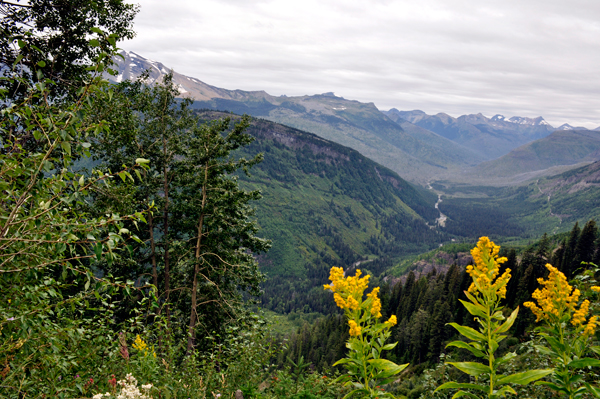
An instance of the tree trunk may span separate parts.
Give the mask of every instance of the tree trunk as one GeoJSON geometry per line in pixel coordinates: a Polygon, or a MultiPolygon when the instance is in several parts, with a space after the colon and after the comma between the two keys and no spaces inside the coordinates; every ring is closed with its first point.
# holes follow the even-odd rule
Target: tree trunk
{"type": "Polygon", "coordinates": [[[192,289],[190,320],[188,335],[188,343],[186,351],[189,356],[195,345],[196,333],[195,329],[197,318],[197,310],[196,312],[197,302],[198,277],[200,270],[200,259],[201,255],[200,251],[204,218],[204,210],[206,205],[207,191],[208,163],[205,167],[205,172],[204,181],[202,189],[202,199],[201,212],[198,223],[196,248],[195,253],[195,264],[192,289]]]}

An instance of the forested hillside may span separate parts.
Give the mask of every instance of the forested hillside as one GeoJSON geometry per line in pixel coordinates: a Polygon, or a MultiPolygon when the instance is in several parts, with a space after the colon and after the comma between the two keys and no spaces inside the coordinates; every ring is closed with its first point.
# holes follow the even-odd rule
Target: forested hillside
{"type": "MultiPolygon", "coordinates": [[[[273,241],[271,250],[260,258],[261,270],[267,274],[269,281],[264,285],[263,306],[282,313],[298,310],[327,313],[333,309],[331,303],[317,287],[325,282],[330,267],[335,265],[345,267],[360,262],[375,274],[379,274],[391,265],[393,259],[426,251],[437,246],[447,238],[444,233],[432,228],[438,215],[433,205],[436,199],[432,193],[410,184],[388,169],[379,165],[351,149],[311,134],[261,119],[254,119],[247,132],[257,139],[245,149],[244,153],[252,156],[263,152],[264,160],[252,169],[250,175],[239,174],[242,186],[262,191],[263,198],[256,204],[258,221],[263,235],[273,241]]],[[[207,118],[221,117],[228,114],[205,111],[200,115],[207,118]]]]}
{"type": "Polygon", "coordinates": [[[432,183],[434,188],[445,194],[439,208],[447,217],[445,233],[461,236],[476,236],[486,234],[504,240],[525,238],[529,239],[541,236],[544,232],[555,233],[568,231],[571,225],[576,222],[583,223],[591,219],[597,219],[600,215],[600,206],[598,202],[599,176],[600,163],[596,162],[591,164],[552,176],[537,179],[518,186],[499,187],[460,185],[448,182],[432,183]]]}
{"type": "MultiPolygon", "coordinates": [[[[471,279],[464,267],[454,263],[444,272],[431,271],[420,276],[411,270],[405,280],[390,280],[382,285],[383,319],[396,315],[399,323],[392,329],[394,341],[398,341],[398,345],[392,350],[390,358],[401,363],[408,362],[420,369],[436,363],[441,353],[450,353],[453,349],[445,349],[445,344],[456,335],[456,331],[446,324],[452,322],[477,327],[472,317],[458,300],[465,299],[464,291],[470,287],[471,279]]],[[[580,262],[600,262],[600,235],[595,221],[591,220],[582,227],[575,224],[569,233],[553,236],[544,235],[542,239],[524,248],[502,248],[503,254],[509,259],[502,265],[501,273],[508,268],[512,270],[512,277],[508,284],[505,304],[508,311],[521,306],[518,318],[511,332],[512,337],[503,343],[504,350],[527,338],[536,318],[529,310],[522,307],[523,302],[530,300],[532,292],[538,287],[538,278],[546,278],[548,274],[545,264],[549,262],[571,278],[586,268],[580,262]]],[[[290,340],[290,347],[283,355],[303,356],[319,368],[331,366],[331,360],[343,357],[345,349],[340,334],[345,333],[345,320],[338,314],[333,314],[312,325],[301,328],[290,340]]]]}

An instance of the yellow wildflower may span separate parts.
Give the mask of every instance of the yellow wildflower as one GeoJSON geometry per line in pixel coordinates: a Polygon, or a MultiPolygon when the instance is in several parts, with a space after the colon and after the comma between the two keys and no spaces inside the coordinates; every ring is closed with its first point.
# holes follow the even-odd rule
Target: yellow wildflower
{"type": "Polygon", "coordinates": [[[582,293],[577,289],[573,289],[569,284],[564,274],[550,264],[546,264],[546,267],[550,272],[547,279],[539,278],[538,281],[542,287],[535,290],[531,297],[538,303],[530,302],[525,302],[524,306],[528,307],[536,316],[536,321],[546,320],[550,323],[554,323],[559,322],[564,315],[572,315],[571,322],[574,326],[580,326],[584,323],[589,312],[589,300],[584,300],[578,310],[575,309],[582,293]]]}
{"type": "Polygon", "coordinates": [[[579,309],[573,314],[571,322],[574,326],[581,326],[585,321],[589,311],[589,306],[590,302],[588,300],[584,300],[581,305],[579,309]]]}
{"type": "Polygon", "coordinates": [[[395,315],[393,315],[384,323],[386,324],[390,326],[390,327],[396,325],[397,323],[397,319],[395,315]]]}
{"type": "Polygon", "coordinates": [[[349,320],[348,323],[350,327],[350,328],[349,332],[350,336],[359,336],[361,333],[361,327],[353,320],[349,320]]]}
{"type": "Polygon", "coordinates": [[[367,294],[367,297],[371,299],[372,300],[371,305],[371,314],[377,318],[381,317],[381,302],[377,295],[378,295],[380,289],[381,288],[377,287],[373,289],[371,293],[367,294]]]}
{"type": "Polygon", "coordinates": [[[597,316],[592,316],[589,320],[583,332],[583,334],[587,336],[591,336],[594,335],[596,327],[597,327],[597,316]]]}
{"type": "Polygon", "coordinates": [[[347,301],[347,307],[352,310],[354,310],[358,309],[359,305],[359,303],[354,297],[350,296],[347,301]]]}
{"type": "Polygon", "coordinates": [[[136,335],[135,341],[134,342],[133,347],[139,351],[147,352],[147,345],[144,340],[139,336],[141,335],[136,335]]]}
{"type": "Polygon", "coordinates": [[[335,293],[334,295],[334,299],[336,303],[336,305],[342,309],[348,308],[348,306],[346,302],[343,298],[339,293],[335,293]]]}
{"type": "Polygon", "coordinates": [[[596,292],[600,292],[600,286],[592,286],[591,289],[596,292]]]}
{"type": "Polygon", "coordinates": [[[156,357],[156,354],[152,346],[152,349],[148,347],[147,343],[139,336],[141,335],[136,335],[136,338],[133,345],[132,346],[137,350],[143,354],[143,356],[147,356],[150,352],[151,349],[154,357],[156,357]]]}
{"type": "Polygon", "coordinates": [[[469,265],[466,269],[467,273],[472,277],[473,281],[468,290],[470,292],[474,294],[479,292],[486,296],[496,296],[502,298],[506,297],[506,286],[511,277],[509,268],[501,276],[497,278],[502,263],[506,262],[507,258],[503,257],[498,257],[500,246],[495,245],[488,237],[481,237],[478,242],[475,248],[471,249],[471,254],[474,260],[475,265],[469,265]]]}
{"type": "Polygon", "coordinates": [[[337,306],[342,309],[357,310],[362,302],[363,292],[367,287],[370,276],[368,275],[361,278],[362,273],[361,270],[357,270],[355,276],[344,277],[344,272],[342,268],[338,267],[332,267],[330,271],[330,276],[331,284],[324,285],[324,290],[330,290],[334,292],[334,299],[337,306]]]}

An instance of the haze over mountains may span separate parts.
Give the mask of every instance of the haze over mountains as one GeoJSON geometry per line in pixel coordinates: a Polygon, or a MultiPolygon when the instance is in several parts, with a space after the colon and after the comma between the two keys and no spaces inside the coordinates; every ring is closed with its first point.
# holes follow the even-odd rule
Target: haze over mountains
{"type": "MultiPolygon", "coordinates": [[[[330,93],[294,97],[272,96],[263,91],[228,90],[209,85],[197,79],[174,72],[173,79],[182,97],[195,98],[194,107],[252,115],[306,131],[357,150],[362,154],[391,169],[407,180],[424,185],[434,180],[477,181],[484,179],[513,183],[553,172],[556,167],[566,168],[600,159],[599,143],[600,132],[575,128],[567,124],[554,128],[541,117],[529,118],[515,116],[508,118],[498,114],[489,119],[481,114],[464,115],[456,118],[443,113],[428,115],[422,111],[400,111],[396,109],[380,112],[374,104],[348,100],[330,93]]],[[[159,80],[171,70],[160,63],[131,52],[122,52],[124,59],[117,59],[118,75],[111,80],[135,79],[145,71],[149,71],[148,84],[159,80]]]]}
{"type": "MultiPolygon", "coordinates": [[[[208,119],[221,118],[230,112],[255,116],[248,131],[257,141],[243,150],[244,155],[265,153],[265,160],[251,170],[251,176],[239,175],[240,182],[245,188],[260,189],[264,197],[254,205],[262,234],[273,241],[273,248],[260,259],[261,269],[269,275],[261,306],[282,313],[310,310],[328,313],[331,302],[320,288],[332,265],[351,267],[359,264],[373,275],[401,274],[407,258],[453,241],[470,241],[484,234],[497,240],[516,241],[570,229],[575,221],[583,222],[600,216],[600,162],[593,162],[600,159],[600,131],[583,130],[564,125],[555,129],[542,118],[466,115],[455,118],[446,114],[428,115],[421,111],[378,110],[374,104],[348,100],[330,93],[294,97],[272,96],[263,91],[228,90],[209,85],[196,78],[172,73],[181,97],[192,97],[199,114],[208,119]]],[[[118,60],[118,76],[109,78],[118,81],[137,78],[148,70],[147,84],[159,81],[171,70],[161,63],[124,51],[122,60],[118,60]]]]}

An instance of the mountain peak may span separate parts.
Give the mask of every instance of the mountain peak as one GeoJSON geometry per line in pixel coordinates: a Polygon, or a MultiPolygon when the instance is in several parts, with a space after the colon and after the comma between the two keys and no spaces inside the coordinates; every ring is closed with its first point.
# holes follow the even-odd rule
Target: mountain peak
{"type": "Polygon", "coordinates": [[[513,123],[525,125],[540,126],[540,125],[545,126],[551,126],[540,116],[536,118],[521,117],[517,116],[513,116],[508,120],[513,123]]]}
{"type": "Polygon", "coordinates": [[[557,128],[557,130],[574,130],[573,126],[572,126],[567,123],[566,123],[562,125],[557,128]]]}

